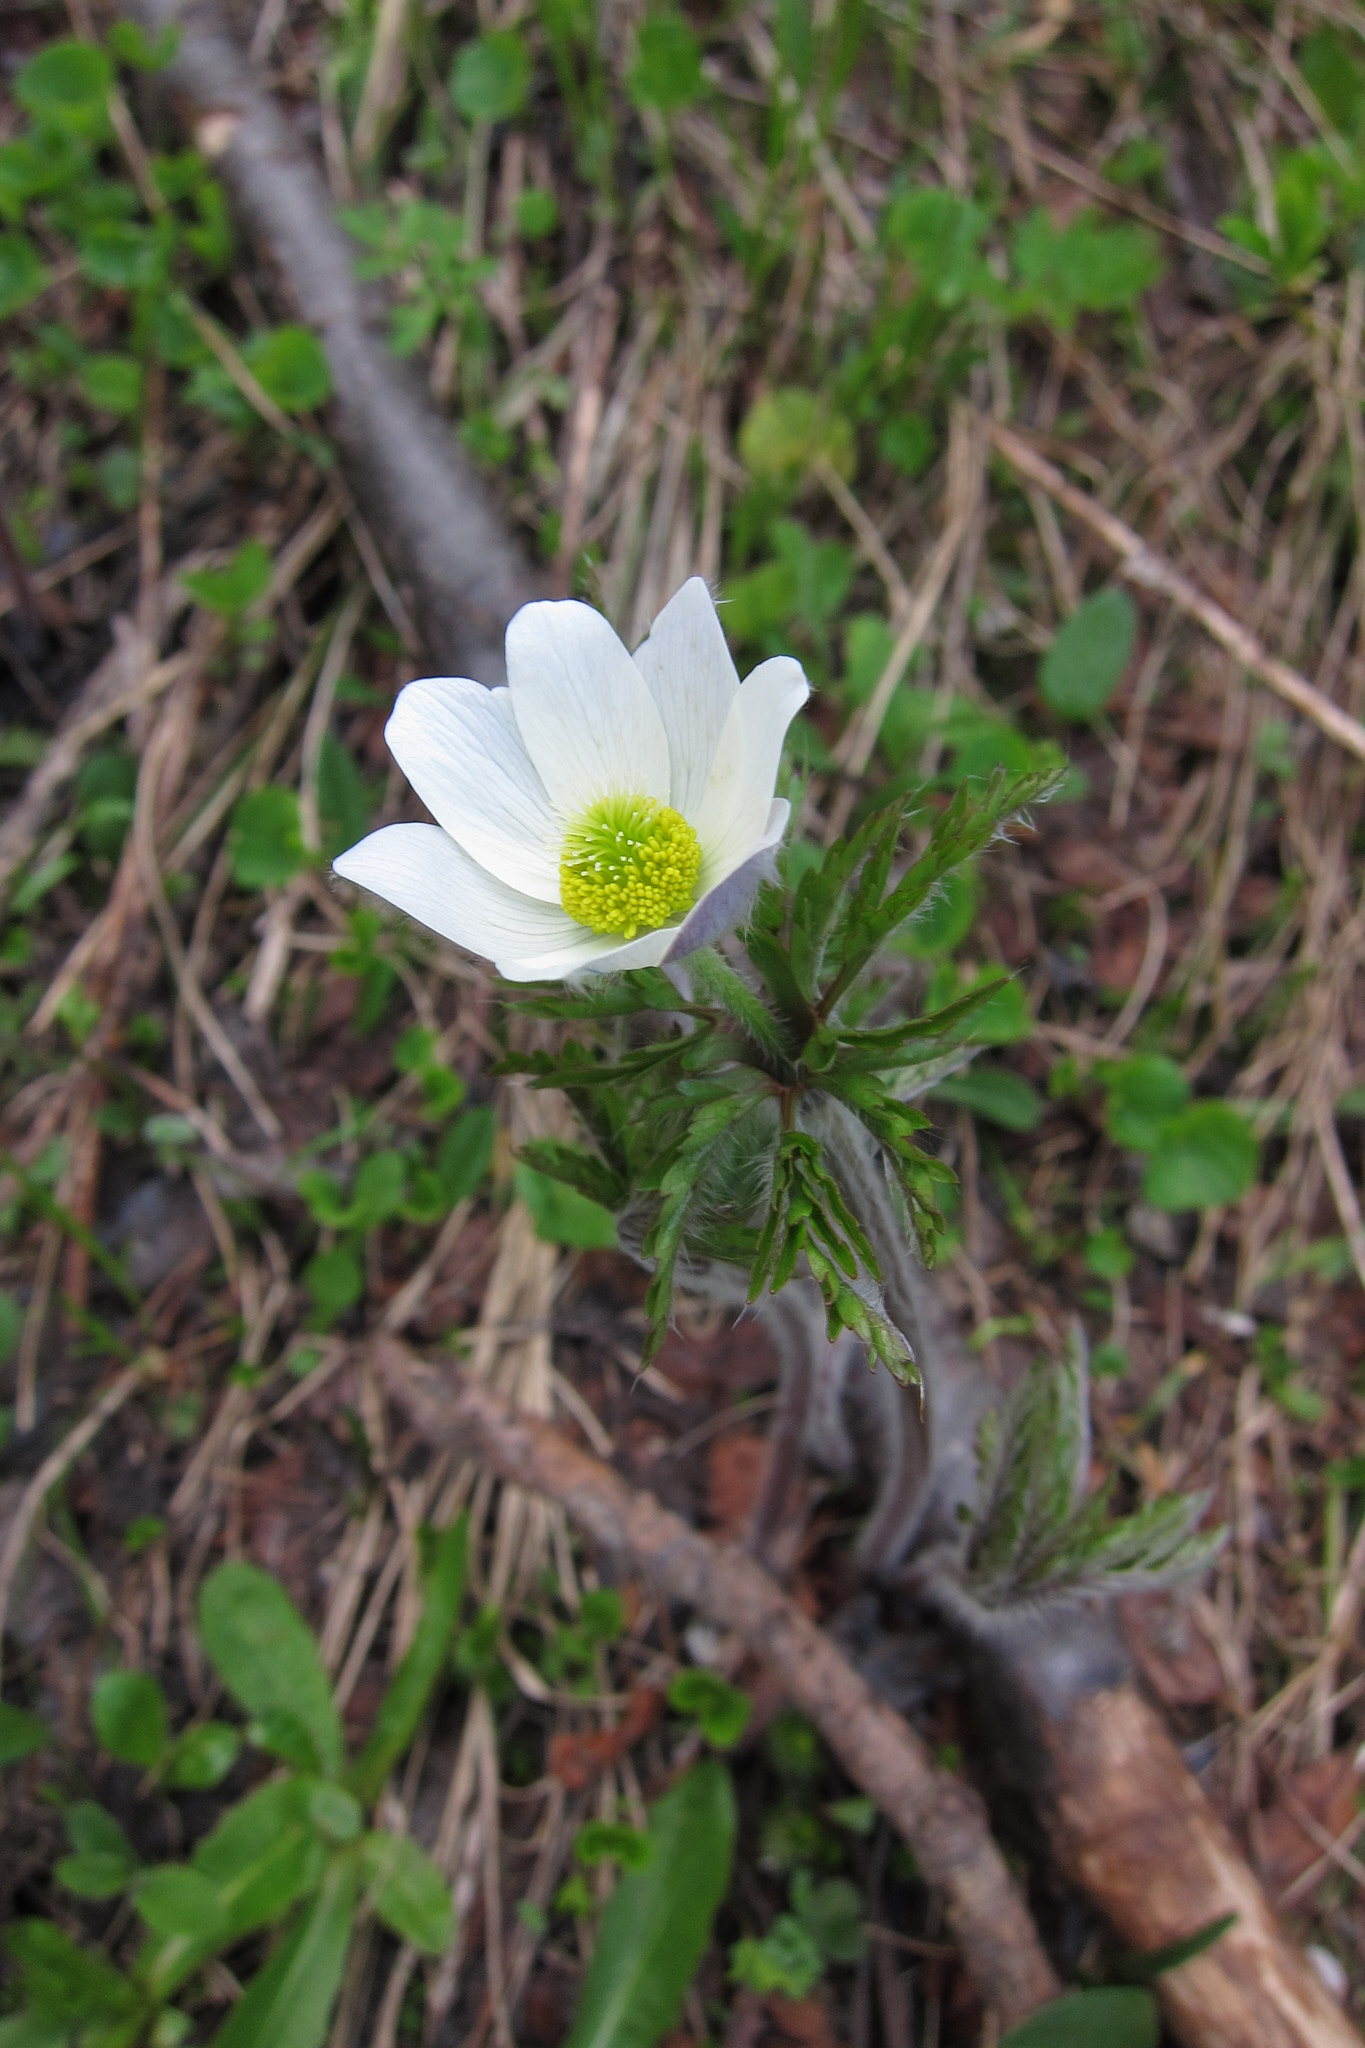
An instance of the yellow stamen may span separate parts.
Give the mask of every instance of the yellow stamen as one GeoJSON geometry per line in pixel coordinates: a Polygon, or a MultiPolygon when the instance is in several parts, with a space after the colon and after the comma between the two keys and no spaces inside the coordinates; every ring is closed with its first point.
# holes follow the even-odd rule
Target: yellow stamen
{"type": "Polygon", "coordinates": [[[560,869],[561,904],[569,915],[594,933],[619,934],[628,941],[640,931],[654,929],[682,915],[692,904],[702,855],[696,834],[679,812],[646,796],[617,795],[600,799],[572,826],[564,841],[560,869]]]}

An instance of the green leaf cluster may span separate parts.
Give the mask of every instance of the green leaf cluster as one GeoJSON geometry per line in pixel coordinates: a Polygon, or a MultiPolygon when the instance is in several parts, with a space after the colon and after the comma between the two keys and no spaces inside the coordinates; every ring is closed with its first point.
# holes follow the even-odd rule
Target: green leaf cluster
{"type": "Polygon", "coordinates": [[[1104,1126],[1115,1143],[1148,1155],[1143,1184],[1144,1199],[1158,1209],[1177,1212],[1236,1202],[1256,1183],[1261,1149],[1245,1115],[1230,1103],[1213,1100],[1191,1101],[1189,1084],[1179,1067],[1165,1055],[1146,1052],[1118,1062],[1100,1062],[1095,1072],[1105,1088],[1104,1126]]]}
{"type": "MultiPolygon", "coordinates": [[[[166,1700],[154,1680],[139,1671],[106,1671],[92,1689],[91,1716],[102,1749],[174,1789],[203,1790],[227,1778],[245,1741],[277,1758],[285,1769],[230,1806],[184,1862],[144,1865],[116,1818],[94,1800],[77,1800],[63,1809],[70,1850],[56,1865],[57,1882],[78,1897],[95,1900],[127,1895],[146,1932],[128,1974],[43,1919],[15,1920],[3,1936],[16,1976],[20,2012],[0,2027],[2,2038],[46,2043],[78,2038],[96,2048],[134,2048],[134,2042],[181,2040],[189,2019],[172,2001],[212,1959],[270,1931],[274,1945],[213,2039],[219,2048],[318,2048],[325,2038],[357,1914],[365,1906],[398,1938],[431,1955],[444,1952],[453,1934],[451,1895],[442,1873],[416,1841],[367,1826],[366,1815],[409,1746],[447,1666],[465,1585],[467,1529],[463,1518],[441,1533],[424,1532],[423,1599],[418,1626],[357,1759],[347,1767],[340,1720],[313,1636],[279,1583],[251,1564],[225,1563],[205,1581],[198,1620],[204,1648],[247,1725],[208,1721],[171,1736],[166,1700]]],[[[4,1760],[16,1760],[48,1739],[36,1718],[7,1707],[0,1720],[4,1760]]]]}

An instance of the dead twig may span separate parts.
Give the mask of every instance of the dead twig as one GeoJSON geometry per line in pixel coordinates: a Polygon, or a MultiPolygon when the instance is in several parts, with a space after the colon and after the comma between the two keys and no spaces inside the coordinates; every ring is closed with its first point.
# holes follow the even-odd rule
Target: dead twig
{"type": "Polygon", "coordinates": [[[112,1380],[81,1422],[51,1451],[23,1491],[7,1529],[0,1555],[0,1655],[2,1659],[4,1631],[14,1582],[42,1506],[52,1489],[86,1449],[103,1426],[146,1381],[165,1372],[160,1354],[148,1354],[127,1368],[112,1380]]]}
{"type": "Polygon", "coordinates": [[[548,1423],[518,1414],[495,1394],[449,1366],[438,1371],[392,1341],[378,1341],[374,1360],[391,1394],[423,1436],[433,1443],[472,1442],[498,1477],[553,1500],[586,1535],[669,1596],[685,1601],[718,1626],[735,1630],[781,1681],[790,1699],[816,1723],[852,1778],[881,1808],[912,1848],[926,1880],[944,1890],[949,1920],[980,1995],[1010,2026],[1057,1994],[1057,1981],[974,1792],[935,1764],[920,1737],[877,1696],[826,1636],[741,1549],[712,1542],[645,1493],[633,1492],[605,1463],[580,1450],[548,1423]]]}
{"type": "Polygon", "coordinates": [[[1365,727],[1316,689],[1303,675],[1265,648],[1259,640],[1177,568],[1148,547],[1139,534],[1070,482],[1021,435],[994,419],[984,424],[997,450],[1018,473],[1039,486],[1108,545],[1119,557],[1121,573],[1134,584],[1162,595],[1197,622],[1244,667],[1346,749],[1365,761],[1365,727]]]}

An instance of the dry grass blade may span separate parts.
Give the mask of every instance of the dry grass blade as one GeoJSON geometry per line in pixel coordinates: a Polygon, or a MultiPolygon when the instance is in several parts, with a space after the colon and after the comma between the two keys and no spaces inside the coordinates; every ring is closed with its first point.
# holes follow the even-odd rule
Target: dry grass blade
{"type": "Polygon", "coordinates": [[[1348,751],[1365,761],[1365,727],[1323,694],[1290,665],[1272,654],[1242,625],[1179,570],[1151,550],[1136,532],[1066,480],[1060,471],[1011,428],[993,420],[987,430],[996,448],[1020,474],[1039,486],[1106,543],[1119,557],[1121,572],[1135,585],[1163,596],[1198,623],[1246,669],[1348,751]]]}

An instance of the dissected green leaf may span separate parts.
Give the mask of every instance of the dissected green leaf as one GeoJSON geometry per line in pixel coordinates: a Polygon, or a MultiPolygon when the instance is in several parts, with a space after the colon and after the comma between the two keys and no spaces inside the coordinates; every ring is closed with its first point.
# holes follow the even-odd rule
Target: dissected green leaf
{"type": "Polygon", "coordinates": [[[285,1590],[268,1574],[247,1562],[230,1562],[219,1567],[205,1582],[199,1602],[200,1632],[207,1652],[228,1689],[249,1714],[258,1718],[277,1711],[289,1714],[307,1730],[323,1774],[335,1776],[341,1767],[341,1729],[328,1677],[311,1634],[285,1590]]]}
{"type": "Polygon", "coordinates": [[[739,437],[739,453],[752,474],[791,486],[800,482],[823,462],[847,479],[852,474],[854,463],[853,434],[848,422],[830,411],[827,401],[816,392],[787,387],[758,398],[742,425],[739,437]]]}
{"type": "Polygon", "coordinates": [[[623,1875],[602,1912],[593,1953],[566,2048],[652,2048],[673,2023],[709,1938],[712,1920],[728,1883],[736,1821],[733,1792],[727,1771],[717,1760],[707,1760],[693,1767],[652,1809],[649,1822],[650,1858],[643,1868],[623,1875]]]}
{"type": "Polygon", "coordinates": [[[606,1862],[614,1863],[624,1870],[638,1870],[645,1866],[652,1852],[649,1837],[627,1823],[597,1820],[587,1822],[579,1829],[574,1842],[574,1856],[580,1862],[590,1867],[606,1862]]]}
{"type": "Polygon", "coordinates": [[[706,1740],[718,1749],[731,1749],[744,1733],[752,1710],[752,1699],[715,1672],[699,1667],[678,1672],[668,1688],[668,1702],[677,1712],[695,1718],[706,1740]]]}
{"type": "Polygon", "coordinates": [[[579,1249],[613,1248],[617,1243],[616,1224],[609,1210],[576,1188],[522,1163],[514,1169],[516,1193],[530,1211],[536,1235],[545,1241],[579,1249]]]}

